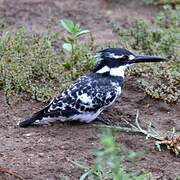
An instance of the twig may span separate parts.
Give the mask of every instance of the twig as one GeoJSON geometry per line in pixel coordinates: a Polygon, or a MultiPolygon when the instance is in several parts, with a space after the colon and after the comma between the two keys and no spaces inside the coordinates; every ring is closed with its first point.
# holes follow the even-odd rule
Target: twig
{"type": "Polygon", "coordinates": [[[17,173],[12,171],[5,168],[0,167],[0,173],[5,173],[13,176],[21,180],[26,180],[21,176],[17,174],[17,173]]]}
{"type": "Polygon", "coordinates": [[[120,131],[125,132],[138,132],[140,131],[132,128],[124,127],[117,126],[103,125],[99,125],[93,124],[93,126],[103,128],[107,128],[120,131]]]}
{"type": "Polygon", "coordinates": [[[125,121],[127,125],[131,126],[129,127],[114,126],[108,125],[93,125],[97,127],[108,128],[124,132],[128,132],[139,133],[146,135],[146,139],[149,139],[147,138],[151,137],[157,140],[163,140],[163,138],[161,138],[159,133],[153,128],[152,127],[152,123],[149,124],[148,129],[148,130],[143,129],[140,125],[139,122],[139,111],[137,111],[135,121],[135,125],[129,122],[125,119],[122,120],[125,121]]]}
{"type": "Polygon", "coordinates": [[[167,149],[171,149],[177,156],[180,152],[180,136],[177,136],[175,129],[174,127],[170,137],[164,137],[159,133],[157,131],[154,127],[153,129],[152,123],[149,124],[147,130],[142,128],[139,123],[139,111],[137,111],[135,121],[135,125],[131,123],[124,119],[123,119],[129,127],[112,126],[108,125],[93,125],[97,127],[108,128],[115,130],[121,131],[123,132],[127,132],[140,133],[146,136],[146,140],[147,139],[150,137],[155,139],[156,140],[155,144],[159,150],[160,152],[161,150],[160,144],[161,145],[166,145],[170,148],[167,149]]]}

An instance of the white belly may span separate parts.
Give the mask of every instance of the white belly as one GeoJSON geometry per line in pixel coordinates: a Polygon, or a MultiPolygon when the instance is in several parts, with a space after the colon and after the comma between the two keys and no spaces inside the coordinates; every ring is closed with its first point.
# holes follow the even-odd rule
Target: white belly
{"type": "Polygon", "coordinates": [[[72,116],[70,119],[73,120],[79,120],[80,122],[84,122],[88,123],[96,119],[98,115],[102,112],[102,110],[98,110],[96,113],[92,113],[88,112],[90,113],[85,113],[72,116]]]}
{"type": "Polygon", "coordinates": [[[48,117],[41,119],[43,120],[38,120],[34,123],[37,124],[48,124],[52,122],[58,121],[62,122],[69,121],[75,121],[77,120],[81,122],[85,122],[88,123],[96,119],[99,114],[100,114],[102,110],[101,111],[99,110],[98,112],[94,113],[85,113],[72,116],[68,118],[60,116],[55,118],[48,117]]]}

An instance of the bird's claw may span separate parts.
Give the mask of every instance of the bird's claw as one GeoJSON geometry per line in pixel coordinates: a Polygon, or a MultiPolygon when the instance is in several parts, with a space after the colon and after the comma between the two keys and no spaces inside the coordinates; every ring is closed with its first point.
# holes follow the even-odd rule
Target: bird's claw
{"type": "Polygon", "coordinates": [[[100,116],[96,118],[95,121],[98,122],[99,122],[106,125],[111,125],[113,123],[108,119],[100,116]]]}

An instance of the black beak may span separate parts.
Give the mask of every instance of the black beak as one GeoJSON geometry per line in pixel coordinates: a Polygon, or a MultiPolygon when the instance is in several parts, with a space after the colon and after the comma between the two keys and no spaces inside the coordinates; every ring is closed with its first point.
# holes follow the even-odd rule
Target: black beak
{"type": "Polygon", "coordinates": [[[145,63],[148,62],[146,63],[151,62],[160,62],[167,61],[163,58],[154,56],[136,56],[135,58],[129,61],[129,64],[137,63],[141,63],[141,62],[145,63]]]}

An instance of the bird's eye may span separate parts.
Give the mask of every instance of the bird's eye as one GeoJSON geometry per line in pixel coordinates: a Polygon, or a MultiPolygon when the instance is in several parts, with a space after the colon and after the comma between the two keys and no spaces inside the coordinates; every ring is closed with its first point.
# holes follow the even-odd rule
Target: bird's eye
{"type": "Polygon", "coordinates": [[[129,57],[126,55],[125,55],[122,57],[118,59],[122,62],[126,62],[127,61],[129,57]]]}
{"type": "Polygon", "coordinates": [[[124,59],[128,59],[130,57],[127,55],[125,55],[121,58],[124,59]]]}

